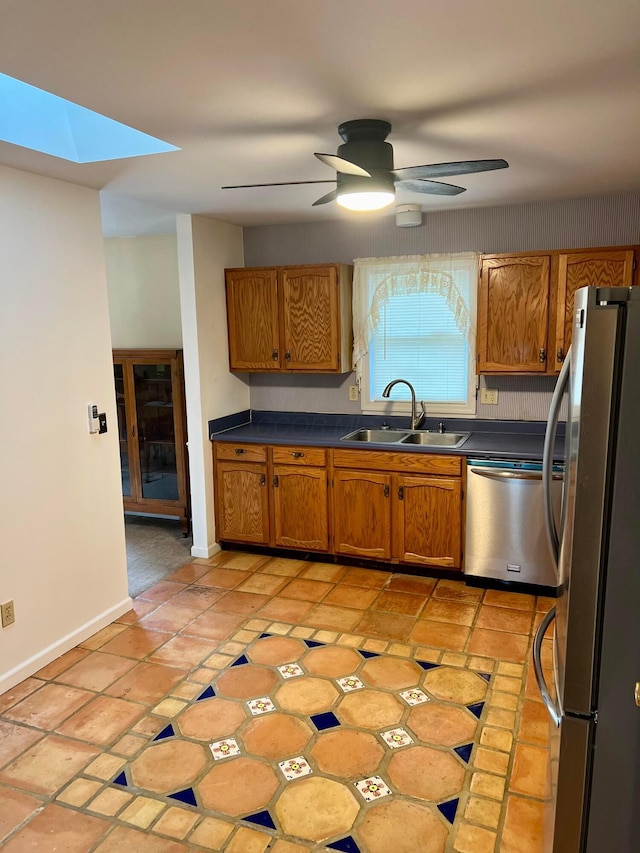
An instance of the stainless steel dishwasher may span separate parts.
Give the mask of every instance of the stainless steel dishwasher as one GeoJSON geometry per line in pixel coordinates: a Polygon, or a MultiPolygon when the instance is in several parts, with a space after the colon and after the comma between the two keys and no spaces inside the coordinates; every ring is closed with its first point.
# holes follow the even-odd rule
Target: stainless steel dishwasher
{"type": "MultiPolygon", "coordinates": [[[[537,462],[482,459],[467,459],[467,474],[465,574],[508,581],[557,587],[557,579],[545,531],[542,483],[542,464],[537,462]]],[[[562,498],[563,466],[558,465],[553,468],[552,498],[555,514],[559,516],[562,498]]]]}

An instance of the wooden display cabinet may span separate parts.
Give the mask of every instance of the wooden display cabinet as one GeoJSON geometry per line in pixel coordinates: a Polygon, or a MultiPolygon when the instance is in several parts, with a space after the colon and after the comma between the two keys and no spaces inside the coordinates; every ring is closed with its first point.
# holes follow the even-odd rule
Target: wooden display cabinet
{"type": "Polygon", "coordinates": [[[120,349],[113,351],[114,375],[116,396],[124,510],[128,512],[171,516],[179,519],[185,534],[190,528],[190,512],[188,465],[186,446],[186,423],[182,350],[166,350],[120,349]]]}

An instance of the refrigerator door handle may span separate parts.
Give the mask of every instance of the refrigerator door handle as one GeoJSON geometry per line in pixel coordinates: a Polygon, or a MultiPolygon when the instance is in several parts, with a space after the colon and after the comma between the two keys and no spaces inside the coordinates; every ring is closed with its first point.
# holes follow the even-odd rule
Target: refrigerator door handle
{"type": "Polygon", "coordinates": [[[554,724],[559,728],[561,720],[561,713],[556,703],[554,703],[544,677],[541,659],[542,643],[547,629],[556,617],[556,608],[554,605],[545,615],[536,632],[533,645],[533,663],[536,680],[544,703],[554,724]]]}
{"type": "Polygon", "coordinates": [[[551,495],[551,484],[554,464],[553,455],[559,416],[564,394],[570,378],[571,350],[570,348],[565,358],[553,395],[546,428],[543,452],[543,492],[545,527],[550,548],[554,562],[557,568],[559,562],[560,536],[556,526],[551,495]]]}

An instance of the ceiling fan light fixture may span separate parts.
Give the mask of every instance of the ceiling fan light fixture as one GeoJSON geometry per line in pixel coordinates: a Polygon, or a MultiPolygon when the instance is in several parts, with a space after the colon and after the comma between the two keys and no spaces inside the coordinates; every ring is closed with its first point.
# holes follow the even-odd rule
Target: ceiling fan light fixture
{"type": "Polygon", "coordinates": [[[382,209],[393,203],[396,195],[388,189],[381,190],[377,190],[368,190],[350,191],[339,193],[336,200],[339,205],[346,209],[354,211],[370,211],[382,209]]]}

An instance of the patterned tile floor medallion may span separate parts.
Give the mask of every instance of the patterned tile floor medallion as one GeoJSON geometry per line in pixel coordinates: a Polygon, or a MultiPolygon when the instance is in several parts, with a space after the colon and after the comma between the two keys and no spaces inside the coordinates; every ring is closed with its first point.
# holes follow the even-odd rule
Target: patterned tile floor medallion
{"type": "MultiPolygon", "coordinates": [[[[137,599],[135,610],[0,698],[0,845],[9,853],[65,849],[68,853],[138,851],[153,853],[224,850],[234,853],[301,853],[312,850],[370,853],[540,853],[547,742],[543,714],[532,689],[526,653],[513,654],[507,641],[515,624],[526,625],[524,651],[548,601],[528,596],[468,589],[460,582],[417,579],[366,570],[224,552],[211,560],[191,563],[137,599]],[[380,630],[344,632],[313,626],[313,619],[274,621],[261,615],[278,594],[283,608],[309,600],[316,612],[322,606],[312,585],[325,568],[332,580],[323,592],[344,600],[373,586],[377,596],[410,595],[426,611],[423,619],[446,637],[444,614],[467,622],[466,648],[411,641],[421,632],[417,614],[405,642],[383,639],[380,630]],[[474,639],[503,631],[507,661],[472,649],[474,639]]],[[[362,621],[379,612],[366,603],[362,621]]],[[[459,622],[451,622],[453,636],[459,636],[459,622]]]]}

